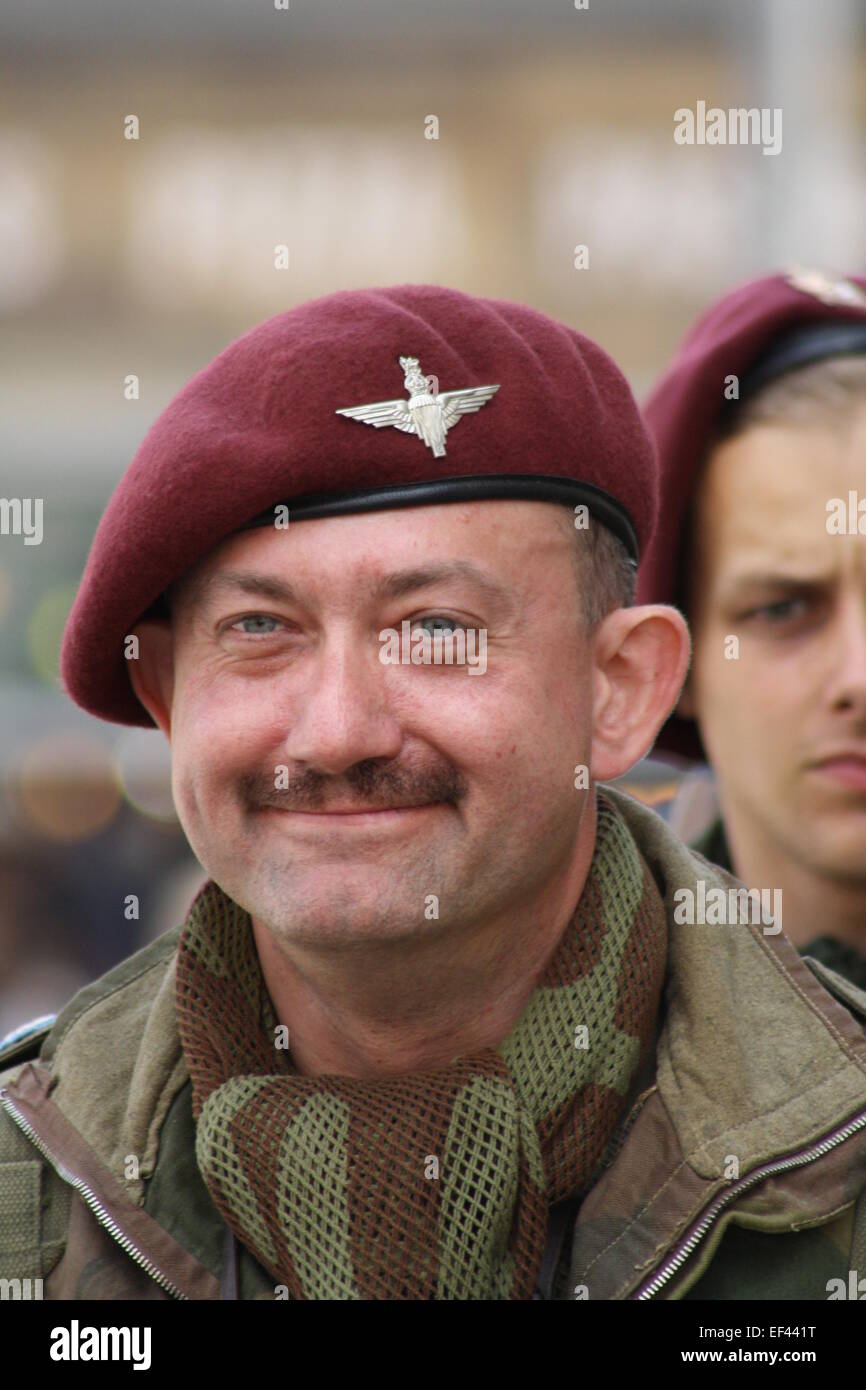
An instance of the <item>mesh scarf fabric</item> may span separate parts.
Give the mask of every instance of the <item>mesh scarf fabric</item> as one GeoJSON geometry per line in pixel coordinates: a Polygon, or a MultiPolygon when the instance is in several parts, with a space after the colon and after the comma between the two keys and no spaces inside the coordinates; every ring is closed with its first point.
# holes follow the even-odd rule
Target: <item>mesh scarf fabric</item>
{"type": "Polygon", "coordinates": [[[297,1073],[289,1052],[275,1047],[276,1016],[262,975],[249,916],[211,881],[203,887],[190,909],[178,948],[176,1003],[181,1040],[191,1076],[197,1161],[211,1195],[227,1224],[293,1299],[529,1299],[533,1294],[545,1244],[549,1204],[584,1193],[592,1184],[634,1075],[650,1045],[665,971],[667,918],[658,888],[622,816],[599,793],[597,845],[579,905],[519,1019],[499,1046],[461,1057],[444,1068],[372,1080],[297,1073]]]}

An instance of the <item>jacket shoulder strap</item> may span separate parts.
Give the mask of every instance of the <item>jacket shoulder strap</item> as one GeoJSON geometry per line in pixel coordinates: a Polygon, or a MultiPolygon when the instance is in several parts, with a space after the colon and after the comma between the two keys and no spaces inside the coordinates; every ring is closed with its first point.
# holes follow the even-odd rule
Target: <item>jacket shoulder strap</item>
{"type": "Polygon", "coordinates": [[[827,991],[862,1019],[866,1020],[866,992],[841,975],[813,957],[807,955],[802,957],[803,960],[827,991]]]}

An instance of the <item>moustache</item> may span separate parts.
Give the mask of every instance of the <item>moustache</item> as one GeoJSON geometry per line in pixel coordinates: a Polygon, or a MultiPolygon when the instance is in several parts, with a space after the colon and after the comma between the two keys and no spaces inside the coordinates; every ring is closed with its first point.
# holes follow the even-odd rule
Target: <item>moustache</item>
{"type": "Polygon", "coordinates": [[[241,788],[248,804],[257,808],[273,808],[285,811],[312,811],[327,812],[329,806],[337,806],[342,811],[373,811],[446,802],[457,804],[468,792],[465,779],[456,768],[447,767],[425,770],[377,764],[373,759],[356,764],[338,777],[331,777],[307,769],[295,776],[283,774],[280,786],[274,786],[278,775],[248,774],[241,778],[241,788]]]}

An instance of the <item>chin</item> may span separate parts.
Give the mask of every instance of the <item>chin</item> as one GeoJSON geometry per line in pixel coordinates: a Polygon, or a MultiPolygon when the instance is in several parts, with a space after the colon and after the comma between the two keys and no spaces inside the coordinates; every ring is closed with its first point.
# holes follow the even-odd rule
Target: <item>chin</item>
{"type": "Polygon", "coordinates": [[[261,882],[248,884],[243,904],[249,913],[279,937],[301,943],[370,943],[418,936],[439,923],[425,921],[414,897],[409,901],[395,900],[381,880],[363,885],[356,882],[336,884],[322,883],[322,875],[291,875],[284,893],[279,887],[279,876],[265,876],[261,882]]]}
{"type": "Polygon", "coordinates": [[[792,856],[818,873],[832,877],[861,882],[866,890],[866,811],[856,816],[843,813],[822,816],[799,826],[796,840],[792,848],[792,856]]]}
{"type": "Polygon", "coordinates": [[[311,915],[306,907],[303,913],[286,918],[284,912],[278,915],[254,914],[272,933],[283,941],[311,948],[329,948],[368,947],[414,939],[438,923],[419,923],[408,914],[400,923],[385,921],[380,913],[370,916],[354,913],[344,916],[336,916],[332,910],[327,916],[311,915]]]}

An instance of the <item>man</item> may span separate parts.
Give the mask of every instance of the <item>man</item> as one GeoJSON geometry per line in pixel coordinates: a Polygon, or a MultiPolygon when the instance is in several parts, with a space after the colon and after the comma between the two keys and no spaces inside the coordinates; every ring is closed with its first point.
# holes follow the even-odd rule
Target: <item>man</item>
{"type": "Polygon", "coordinates": [[[703,834],[690,836],[687,783],[673,817],[674,826],[708,856],[754,888],[772,888],[781,894],[783,930],[800,949],[866,987],[866,282],[801,271],[765,277],[735,290],[705,312],[649,399],[645,412],[660,449],[662,520],[641,572],[641,598],[678,602],[688,616],[694,639],[693,665],[684,692],[659,741],[662,748],[708,759],[715,773],[720,811],[703,834]]]}
{"type": "Polygon", "coordinates": [[[654,452],[622,374],[587,338],[524,307],[427,285],[333,295],[274,318],[233,344],[183,390],[151,430],[103,516],[64,639],[61,668],[71,696],[96,715],[123,723],[157,725],[170,741],[177,814],[209,878],[182,924],[77,995],[44,1038],[22,1039],[0,1064],[0,1193],[19,1190],[18,1219],[0,1223],[0,1271],[44,1277],[46,1296],[84,1298],[604,1299],[738,1295],[827,1297],[861,1259],[866,1216],[866,1001],[828,972],[826,990],[768,918],[679,926],[679,897],[737,896],[735,880],[690,853],[652,811],[600,783],[623,774],[648,748],[677,698],[689,660],[686,623],[672,606],[631,604],[634,562],[655,524],[654,452]]]}

